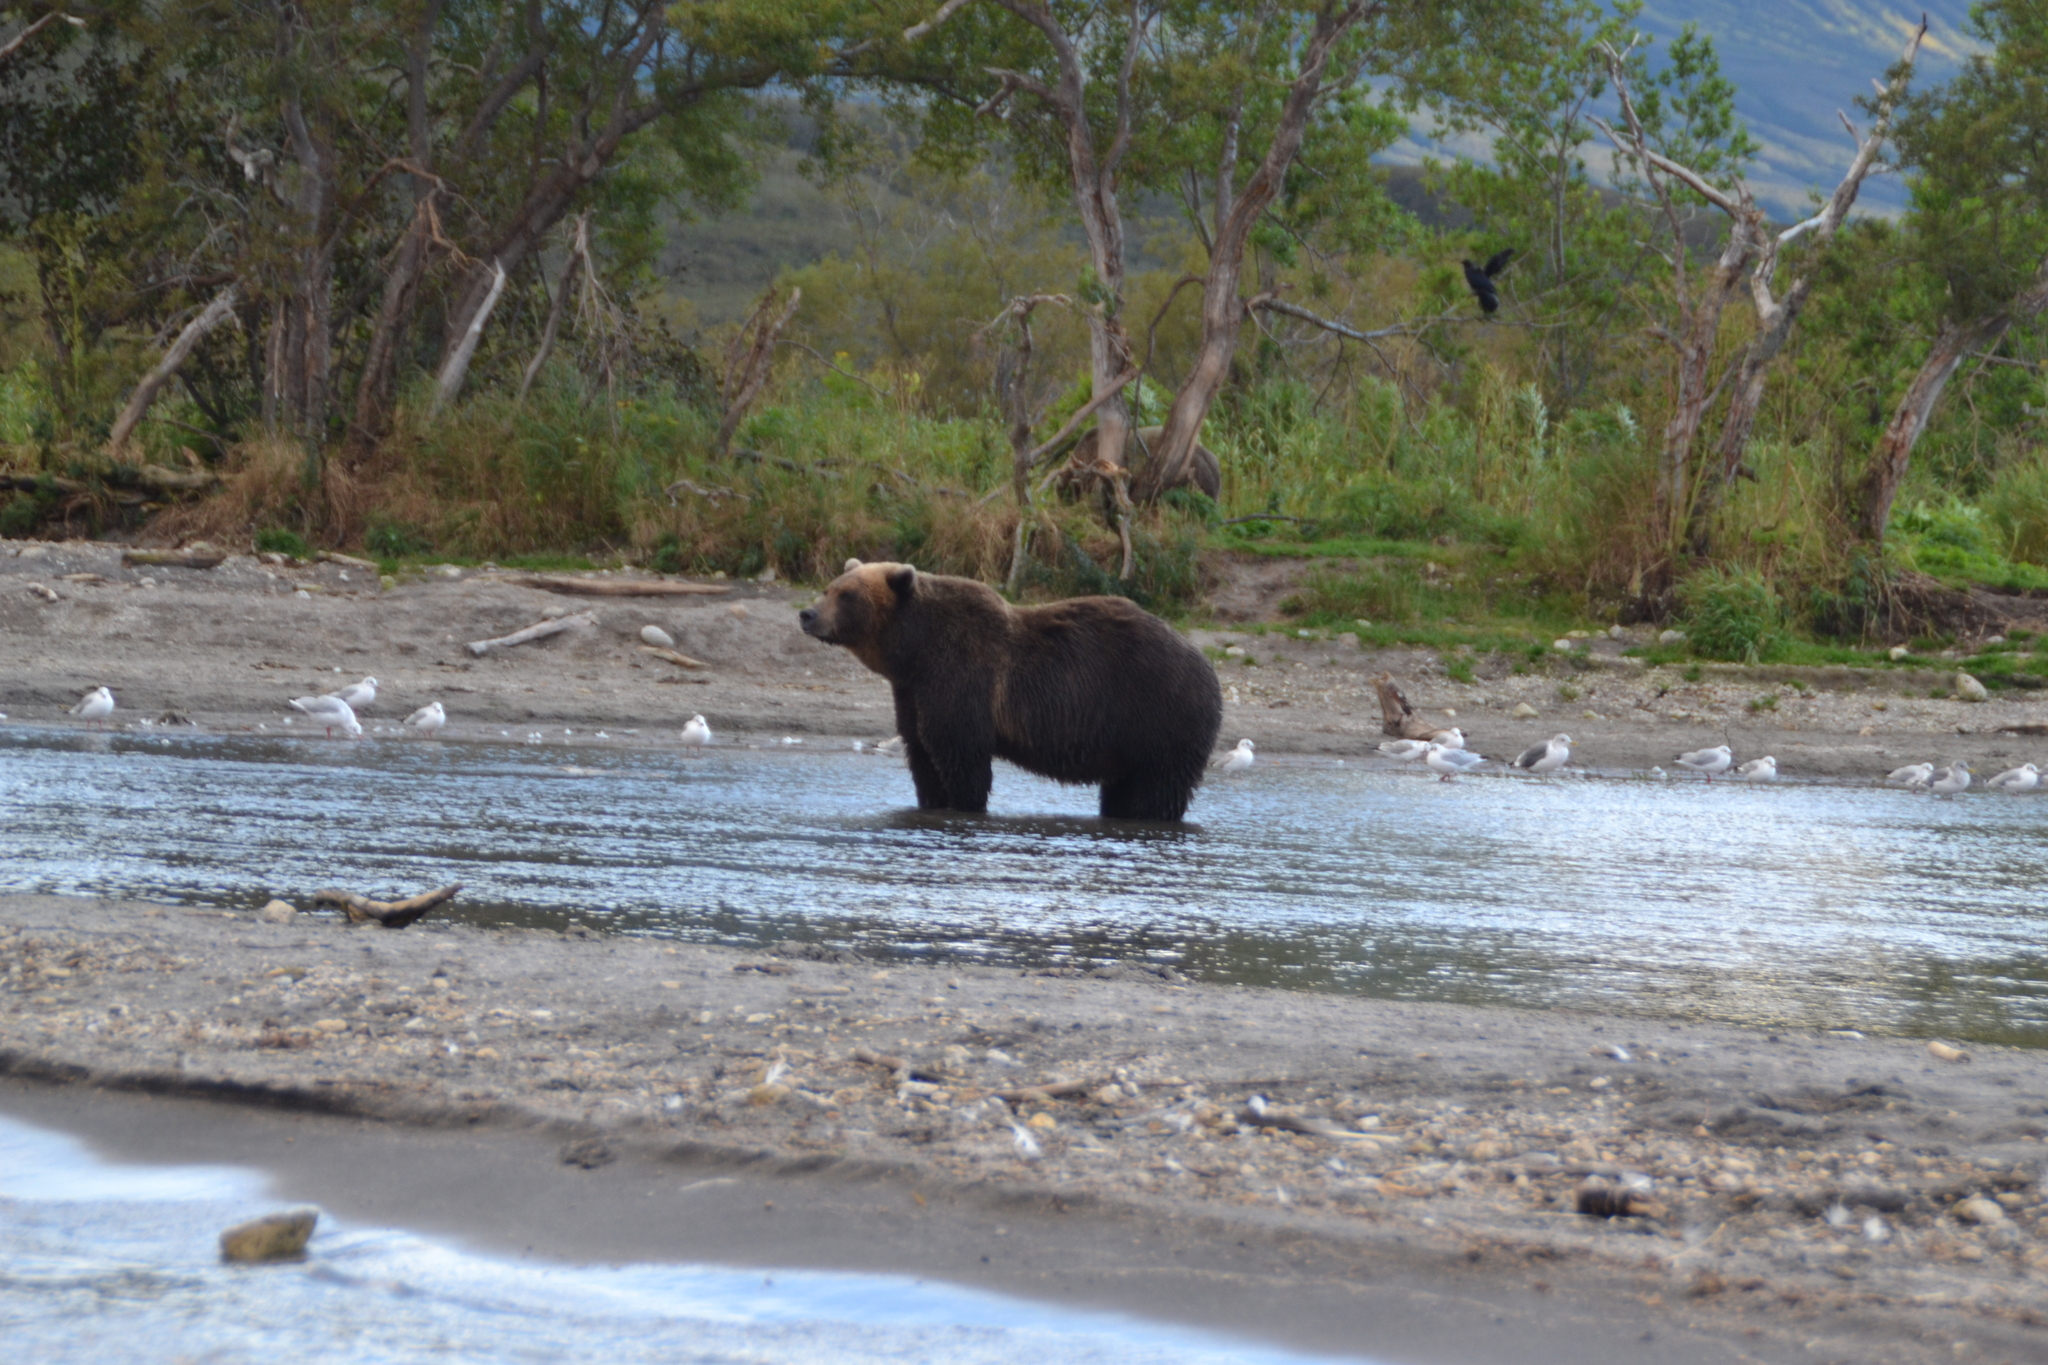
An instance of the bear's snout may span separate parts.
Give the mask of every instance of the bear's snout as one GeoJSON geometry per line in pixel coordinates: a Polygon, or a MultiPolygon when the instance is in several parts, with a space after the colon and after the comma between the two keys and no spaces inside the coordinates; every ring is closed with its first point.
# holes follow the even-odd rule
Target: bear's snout
{"type": "Polygon", "coordinates": [[[820,636],[819,621],[819,613],[817,607],[808,607],[800,610],[799,615],[800,628],[806,635],[820,636]]]}

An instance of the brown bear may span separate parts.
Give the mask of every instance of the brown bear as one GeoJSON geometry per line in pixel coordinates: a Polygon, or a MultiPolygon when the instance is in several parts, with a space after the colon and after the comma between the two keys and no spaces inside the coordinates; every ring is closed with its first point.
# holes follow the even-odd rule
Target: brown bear
{"type": "Polygon", "coordinates": [[[996,756],[1063,783],[1099,785],[1102,817],[1178,822],[1201,781],[1220,726],[1222,706],[1218,677],[1203,654],[1164,623],[1124,598],[1086,597],[1033,607],[1013,607],[993,590],[974,580],[920,573],[909,564],[849,562],[849,567],[800,618],[802,631],[825,643],[842,646],[892,683],[897,719],[921,807],[985,812],[996,756]]]}

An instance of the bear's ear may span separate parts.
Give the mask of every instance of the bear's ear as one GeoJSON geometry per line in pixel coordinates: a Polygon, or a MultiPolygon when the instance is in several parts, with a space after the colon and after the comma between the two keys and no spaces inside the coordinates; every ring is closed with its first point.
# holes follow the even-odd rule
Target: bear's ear
{"type": "Polygon", "coordinates": [[[862,567],[862,561],[857,558],[848,558],[844,564],[842,572],[851,572],[862,567]]]}
{"type": "Polygon", "coordinates": [[[917,572],[913,565],[900,565],[890,570],[885,579],[886,583],[899,600],[909,598],[915,588],[917,572]]]}

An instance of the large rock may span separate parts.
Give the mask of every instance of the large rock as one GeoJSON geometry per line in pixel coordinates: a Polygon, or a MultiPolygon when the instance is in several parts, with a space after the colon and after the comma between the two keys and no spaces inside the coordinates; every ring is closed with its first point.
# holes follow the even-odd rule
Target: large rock
{"type": "Polygon", "coordinates": [[[232,1227],[220,1234],[221,1259],[231,1263],[261,1263],[301,1259],[320,1213],[312,1206],[302,1206],[266,1216],[232,1227]]]}
{"type": "Polygon", "coordinates": [[[264,922],[275,924],[286,924],[295,919],[298,912],[291,904],[280,899],[272,899],[258,911],[258,919],[264,922]]]}
{"type": "Polygon", "coordinates": [[[1989,700],[1989,693],[1984,684],[1965,672],[1957,672],[1954,682],[1955,690],[1959,699],[1968,702],[1985,702],[1989,700]]]}

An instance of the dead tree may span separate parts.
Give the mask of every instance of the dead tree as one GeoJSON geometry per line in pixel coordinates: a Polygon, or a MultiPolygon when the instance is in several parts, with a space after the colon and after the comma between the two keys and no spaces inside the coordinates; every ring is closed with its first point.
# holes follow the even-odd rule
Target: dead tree
{"type": "Polygon", "coordinates": [[[729,344],[720,395],[725,412],[714,446],[714,453],[723,457],[741,420],[766,383],[769,376],[776,339],[796,313],[802,299],[802,289],[794,287],[779,314],[770,319],[770,311],[777,291],[771,287],[729,344]]]}
{"type": "Polygon", "coordinates": [[[137,385],[111,428],[107,445],[109,453],[118,456],[163,386],[172,379],[199,343],[221,323],[234,317],[233,311],[240,298],[240,283],[231,283],[182,328],[162,358],[137,385]]]}

